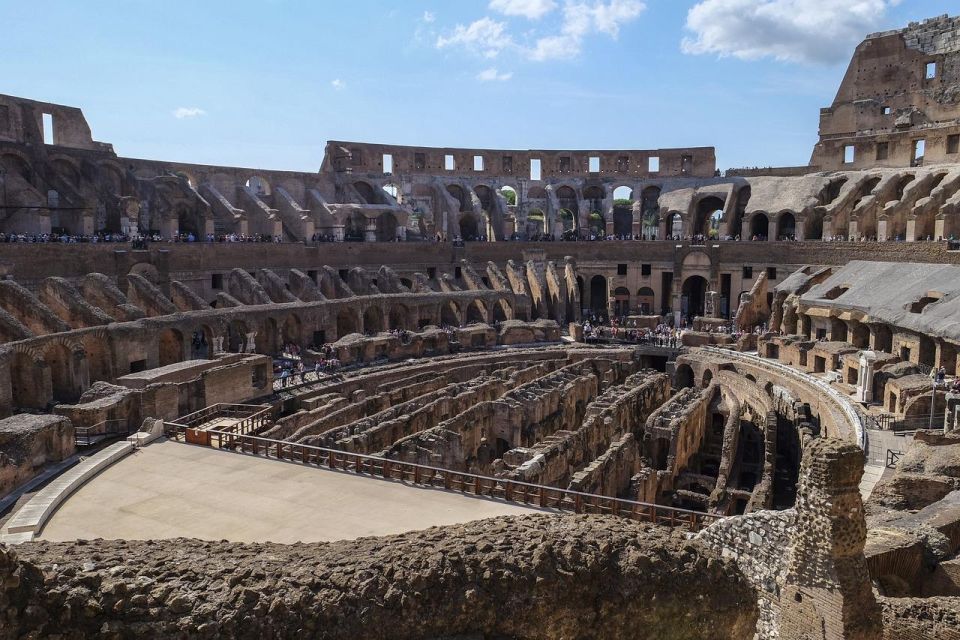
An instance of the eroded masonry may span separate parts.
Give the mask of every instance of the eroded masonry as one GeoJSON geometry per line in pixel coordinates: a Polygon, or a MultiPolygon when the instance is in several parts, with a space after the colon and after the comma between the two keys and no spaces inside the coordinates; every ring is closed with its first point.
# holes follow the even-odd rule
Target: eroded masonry
{"type": "Polygon", "coordinates": [[[718,172],[712,147],[645,150],[494,150],[406,147],[331,140],[316,174],[126,159],[95,139],[79,109],[0,95],[0,638],[320,637],[329,638],[561,638],[960,639],[960,302],[960,155],[960,20],[945,16],[865,38],[832,106],[821,113],[821,137],[809,166],[718,172]]]}

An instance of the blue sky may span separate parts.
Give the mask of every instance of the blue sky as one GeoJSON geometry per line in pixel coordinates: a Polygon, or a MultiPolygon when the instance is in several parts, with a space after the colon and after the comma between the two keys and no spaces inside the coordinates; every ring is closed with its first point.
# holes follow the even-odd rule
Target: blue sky
{"type": "Polygon", "coordinates": [[[190,162],[310,171],[318,170],[326,139],[339,139],[402,144],[491,148],[623,149],[715,145],[720,167],[806,164],[816,137],[819,108],[831,103],[852,51],[866,33],[957,10],[955,0],[466,0],[385,2],[372,0],[297,2],[291,0],[229,1],[132,0],[68,2],[0,0],[0,93],[82,107],[96,139],[112,143],[119,155],[190,162]]]}

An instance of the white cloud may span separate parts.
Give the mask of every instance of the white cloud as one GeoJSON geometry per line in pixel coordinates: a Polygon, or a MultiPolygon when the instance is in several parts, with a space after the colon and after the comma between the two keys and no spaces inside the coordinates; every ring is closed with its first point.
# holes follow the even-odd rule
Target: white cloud
{"type": "Polygon", "coordinates": [[[495,68],[489,68],[480,72],[476,77],[476,79],[482,82],[488,82],[497,81],[501,82],[510,80],[513,76],[513,72],[500,72],[495,68]]]}
{"type": "Polygon", "coordinates": [[[509,16],[518,16],[533,20],[538,20],[555,9],[557,5],[555,0],[490,0],[489,9],[503,14],[509,16]]]}
{"type": "Polygon", "coordinates": [[[429,11],[424,11],[422,17],[422,21],[426,23],[432,23],[435,21],[436,17],[434,13],[429,11]]]}
{"type": "Polygon", "coordinates": [[[180,119],[192,118],[200,116],[206,115],[206,111],[197,107],[179,107],[172,112],[172,113],[175,118],[180,119]]]}
{"type": "Polygon", "coordinates": [[[340,91],[346,87],[346,83],[340,78],[337,78],[331,81],[331,85],[335,90],[340,91]]]}
{"type": "Polygon", "coordinates": [[[568,0],[563,9],[563,18],[560,34],[538,38],[528,55],[534,60],[541,61],[576,57],[580,54],[585,38],[595,34],[605,34],[616,40],[621,26],[636,19],[646,8],[645,3],[638,0],[611,0],[607,2],[577,2],[568,0]]]}
{"type": "Polygon", "coordinates": [[[793,62],[837,63],[848,59],[852,48],[869,32],[880,28],[887,11],[901,0],[702,0],[689,10],[685,27],[692,34],[682,40],[681,49],[687,54],[713,54],[751,60],[768,57],[793,62]]]}
{"type": "Polygon", "coordinates": [[[458,24],[449,36],[439,36],[436,42],[436,47],[440,49],[452,46],[460,46],[472,52],[487,58],[493,58],[505,49],[513,46],[513,40],[506,31],[506,24],[487,17],[483,17],[466,26],[458,24]]]}

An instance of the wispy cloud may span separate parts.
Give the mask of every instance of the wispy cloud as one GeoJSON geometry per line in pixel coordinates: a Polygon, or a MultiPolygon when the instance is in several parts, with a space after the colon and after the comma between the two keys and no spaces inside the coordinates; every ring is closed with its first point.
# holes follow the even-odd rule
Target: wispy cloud
{"type": "MultiPolygon", "coordinates": [[[[457,24],[452,31],[437,38],[435,46],[439,49],[456,47],[485,58],[494,58],[504,51],[514,52],[531,60],[540,61],[575,58],[582,52],[585,40],[593,35],[605,35],[616,40],[622,26],[636,19],[646,8],[646,4],[639,0],[565,0],[558,32],[539,35],[526,31],[519,40],[510,33],[507,23],[485,16],[467,25],[457,24]]],[[[557,5],[554,0],[491,0],[489,7],[505,15],[513,15],[536,19],[553,10],[557,5]]]]}
{"type": "Polygon", "coordinates": [[[851,50],[866,33],[881,27],[888,10],[902,0],[701,0],[689,10],[685,27],[691,35],[682,39],[681,50],[688,54],[712,54],[749,60],[772,58],[783,61],[834,64],[847,60],[851,50]]]}
{"type": "Polygon", "coordinates": [[[346,87],[346,83],[340,78],[335,78],[337,79],[332,80],[330,84],[334,89],[338,91],[342,90],[346,87]]]}
{"type": "Polygon", "coordinates": [[[513,76],[513,72],[500,72],[495,68],[488,68],[477,74],[476,79],[482,82],[502,82],[510,80],[513,76]]]}
{"type": "Polygon", "coordinates": [[[510,16],[521,16],[532,20],[536,20],[541,18],[555,9],[558,4],[553,0],[490,0],[489,5],[490,10],[510,16]]]}
{"type": "Polygon", "coordinates": [[[193,118],[206,115],[206,110],[196,107],[179,107],[172,112],[174,118],[181,119],[193,118]]]}

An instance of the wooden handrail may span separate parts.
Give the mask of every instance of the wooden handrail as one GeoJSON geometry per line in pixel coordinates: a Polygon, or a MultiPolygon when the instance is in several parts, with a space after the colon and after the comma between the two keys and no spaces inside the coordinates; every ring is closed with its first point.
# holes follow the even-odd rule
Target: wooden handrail
{"type": "MultiPolygon", "coordinates": [[[[509,502],[576,513],[608,514],[635,520],[647,521],[674,526],[684,525],[695,532],[706,523],[722,518],[717,515],[660,505],[487,476],[333,449],[254,436],[233,431],[211,429],[204,432],[210,436],[210,445],[223,449],[302,464],[439,488],[470,495],[491,497],[509,502]]],[[[176,440],[185,439],[186,425],[167,422],[166,435],[176,440]]]]}

